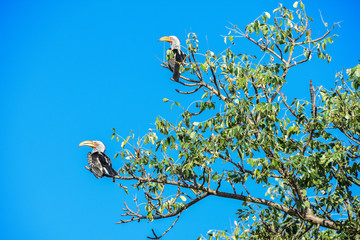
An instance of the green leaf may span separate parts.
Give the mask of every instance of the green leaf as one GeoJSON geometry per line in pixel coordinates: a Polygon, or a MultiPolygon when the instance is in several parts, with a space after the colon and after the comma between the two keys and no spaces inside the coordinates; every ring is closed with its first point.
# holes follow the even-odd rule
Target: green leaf
{"type": "Polygon", "coordinates": [[[331,62],[331,58],[332,59],[330,55],[326,54],[326,58],[328,63],[331,62]]]}
{"type": "Polygon", "coordinates": [[[169,100],[170,99],[164,98],[163,97],[163,102],[168,102],[169,100]]]}
{"type": "Polygon", "coordinates": [[[265,15],[269,20],[271,16],[270,14],[271,13],[265,12],[265,15]]]}
{"type": "MultiPolygon", "coordinates": [[[[301,2],[300,3],[300,7],[303,9],[301,10],[305,10],[305,5],[301,2]]],[[[312,21],[311,18],[310,21],[312,21]]]]}
{"type": "Polygon", "coordinates": [[[266,26],[262,28],[263,35],[266,35],[264,36],[268,35],[269,31],[269,28],[266,26]]]}
{"type": "Polygon", "coordinates": [[[289,45],[286,45],[284,49],[285,53],[287,53],[289,48],[289,45]]]}
{"type": "Polygon", "coordinates": [[[296,8],[298,7],[298,1],[296,1],[295,3],[294,1],[293,7],[296,8]]]}
{"type": "Polygon", "coordinates": [[[267,21],[267,20],[266,16],[262,16],[262,19],[265,24],[267,21]]]}
{"type": "Polygon", "coordinates": [[[291,45],[289,49],[289,52],[292,52],[294,49],[294,45],[291,45]]]}
{"type": "Polygon", "coordinates": [[[326,48],[326,43],[324,41],[322,44],[322,48],[325,52],[326,48]]]}
{"type": "Polygon", "coordinates": [[[205,92],[202,96],[201,98],[203,99],[207,97],[208,97],[208,92],[205,92]]]}
{"type": "Polygon", "coordinates": [[[214,174],[212,177],[212,178],[214,181],[218,181],[220,179],[220,175],[218,174],[214,174]]]}

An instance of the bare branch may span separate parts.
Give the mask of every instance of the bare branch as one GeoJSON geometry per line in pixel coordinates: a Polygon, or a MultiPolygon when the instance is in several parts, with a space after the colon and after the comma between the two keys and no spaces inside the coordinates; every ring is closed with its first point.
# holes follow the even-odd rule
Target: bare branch
{"type": "Polygon", "coordinates": [[[360,141],[359,141],[355,138],[352,136],[347,132],[346,131],[346,130],[342,128],[344,127],[338,126],[337,126],[338,129],[350,139],[354,142],[358,144],[360,144],[360,141]]]}
{"type": "Polygon", "coordinates": [[[201,71],[198,63],[197,62],[195,57],[193,51],[191,51],[191,54],[196,65],[197,70],[199,74],[198,76],[200,81],[203,81],[203,79],[201,71]]]}
{"type": "Polygon", "coordinates": [[[198,86],[197,88],[191,91],[186,91],[188,92],[181,91],[177,89],[175,89],[178,93],[185,94],[191,94],[196,92],[203,86],[198,86]]]}
{"type": "Polygon", "coordinates": [[[287,108],[291,113],[291,114],[297,118],[298,118],[298,117],[294,110],[287,104],[286,99],[286,98],[283,93],[280,93],[281,96],[283,100],[283,102],[287,108]]]}
{"type": "Polygon", "coordinates": [[[179,218],[181,214],[180,212],[177,217],[173,223],[162,235],[158,236],[156,235],[154,230],[152,228],[152,233],[154,234],[154,238],[152,237],[146,237],[149,239],[155,239],[153,240],[160,239],[162,237],[169,231],[174,227],[179,218]]]}
{"type": "Polygon", "coordinates": [[[210,66],[210,69],[213,76],[214,82],[215,85],[218,92],[220,93],[220,90],[218,86],[217,81],[216,75],[212,66],[210,66]]]}
{"type": "Polygon", "coordinates": [[[294,46],[299,45],[305,44],[308,43],[315,43],[322,40],[323,39],[332,31],[328,30],[323,36],[318,38],[314,40],[309,41],[307,40],[300,42],[294,43],[294,46]]]}
{"type": "Polygon", "coordinates": [[[310,59],[312,52],[310,49],[307,57],[307,58],[295,63],[292,64],[288,67],[290,68],[297,65],[301,64],[308,61],[310,59]]]}
{"type": "Polygon", "coordinates": [[[169,79],[175,82],[179,83],[185,86],[191,87],[195,86],[199,86],[199,83],[190,84],[179,81],[177,81],[172,78],[169,79]]]}

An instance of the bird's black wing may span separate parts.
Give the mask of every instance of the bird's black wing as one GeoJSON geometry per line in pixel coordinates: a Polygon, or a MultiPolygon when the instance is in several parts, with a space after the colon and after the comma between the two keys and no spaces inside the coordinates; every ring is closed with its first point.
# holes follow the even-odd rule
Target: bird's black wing
{"type": "MultiPolygon", "coordinates": [[[[173,49],[175,61],[174,62],[173,75],[173,79],[176,81],[178,81],[180,77],[180,66],[183,65],[186,61],[186,54],[182,51],[177,49],[173,49]]],[[[170,61],[169,64],[170,66],[170,61]]]]}
{"type": "Polygon", "coordinates": [[[89,152],[87,156],[89,166],[91,171],[97,179],[98,178],[102,178],[104,174],[102,168],[102,166],[100,162],[99,157],[97,153],[91,153],[89,152]]]}
{"type": "Polygon", "coordinates": [[[102,153],[98,153],[99,155],[99,159],[102,166],[108,174],[109,175],[113,177],[114,176],[118,175],[117,171],[112,168],[112,164],[110,159],[106,154],[102,153]]]}

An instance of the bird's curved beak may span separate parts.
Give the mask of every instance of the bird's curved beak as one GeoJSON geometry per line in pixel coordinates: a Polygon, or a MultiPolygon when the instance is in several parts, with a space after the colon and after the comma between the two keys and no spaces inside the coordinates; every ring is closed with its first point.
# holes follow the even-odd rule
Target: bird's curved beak
{"type": "Polygon", "coordinates": [[[171,41],[170,37],[165,36],[165,37],[160,38],[158,41],[162,41],[171,42],[171,41]]]}
{"type": "Polygon", "coordinates": [[[84,146],[88,146],[94,148],[95,148],[94,142],[92,141],[84,141],[80,143],[79,146],[79,147],[84,146]]]}

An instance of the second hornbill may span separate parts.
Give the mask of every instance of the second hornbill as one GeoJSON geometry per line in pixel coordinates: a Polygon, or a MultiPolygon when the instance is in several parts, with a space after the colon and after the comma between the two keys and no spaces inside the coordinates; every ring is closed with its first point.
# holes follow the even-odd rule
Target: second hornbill
{"type": "Polygon", "coordinates": [[[93,148],[92,152],[89,152],[87,156],[88,162],[90,169],[90,170],[94,175],[97,178],[102,178],[106,174],[111,177],[116,177],[114,176],[118,175],[117,171],[112,168],[112,164],[110,158],[104,153],[105,151],[105,145],[100,141],[84,141],[79,144],[79,148],[81,146],[88,146],[93,148]]]}
{"type": "Polygon", "coordinates": [[[181,49],[181,47],[179,39],[175,36],[167,36],[159,39],[159,41],[163,41],[170,42],[172,48],[168,49],[166,58],[168,62],[169,66],[169,68],[173,73],[173,80],[178,81],[180,77],[180,66],[184,64],[186,61],[186,56],[187,56],[181,49]]]}

